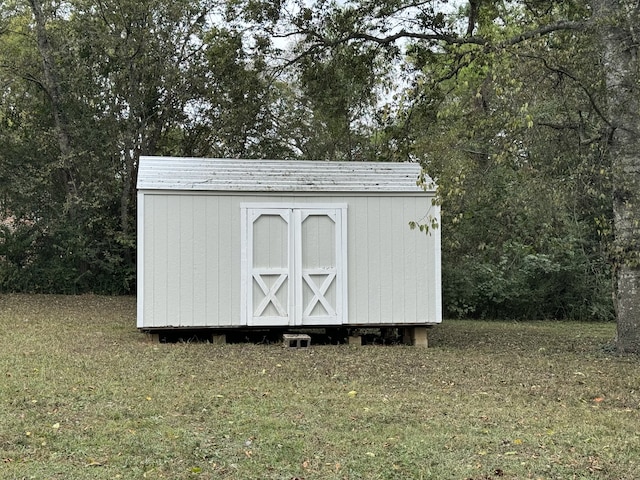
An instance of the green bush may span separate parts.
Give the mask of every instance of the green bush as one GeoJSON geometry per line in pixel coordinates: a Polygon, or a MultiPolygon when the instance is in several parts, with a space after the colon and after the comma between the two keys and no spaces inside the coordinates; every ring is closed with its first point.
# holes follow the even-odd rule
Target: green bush
{"type": "Polygon", "coordinates": [[[56,231],[44,231],[33,225],[21,225],[14,229],[4,226],[0,231],[0,292],[56,293],[75,294],[91,292],[101,294],[119,294],[132,293],[135,286],[135,268],[131,245],[133,241],[119,241],[116,236],[103,231],[101,236],[95,233],[90,237],[81,225],[67,225],[56,231]]]}
{"type": "Polygon", "coordinates": [[[605,260],[588,255],[574,243],[552,252],[541,253],[534,251],[532,247],[513,242],[503,244],[498,262],[491,262],[485,257],[467,255],[457,261],[445,255],[443,262],[443,283],[445,314],[449,316],[487,318],[533,319],[613,320],[613,309],[610,288],[610,270],[605,260]]]}

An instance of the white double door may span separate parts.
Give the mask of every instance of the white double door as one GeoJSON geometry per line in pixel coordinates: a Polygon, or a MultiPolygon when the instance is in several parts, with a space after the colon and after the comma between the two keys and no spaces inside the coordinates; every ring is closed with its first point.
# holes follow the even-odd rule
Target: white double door
{"type": "Polygon", "coordinates": [[[242,316],[247,325],[280,326],[311,325],[333,325],[346,323],[346,205],[326,204],[313,204],[298,206],[255,204],[243,204],[242,209],[242,316]]]}

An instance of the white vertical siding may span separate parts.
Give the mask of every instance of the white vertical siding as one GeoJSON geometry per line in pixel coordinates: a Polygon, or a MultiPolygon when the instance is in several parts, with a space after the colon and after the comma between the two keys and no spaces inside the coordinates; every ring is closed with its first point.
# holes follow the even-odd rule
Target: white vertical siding
{"type": "Polygon", "coordinates": [[[137,224],[137,261],[136,259],[137,273],[137,327],[141,328],[145,326],[145,307],[146,301],[145,297],[146,293],[144,277],[145,277],[145,263],[144,252],[145,238],[147,234],[145,230],[145,196],[141,193],[137,193],[137,213],[138,211],[136,226],[137,224]]]}
{"type": "Polygon", "coordinates": [[[404,237],[411,233],[407,231],[409,225],[404,223],[406,213],[401,214],[411,207],[405,199],[394,197],[388,203],[393,224],[388,225],[388,230],[390,234],[390,241],[387,249],[392,262],[389,275],[390,287],[389,303],[390,307],[390,315],[384,319],[390,321],[400,318],[415,318],[415,307],[412,302],[402,301],[403,298],[411,299],[410,291],[414,282],[412,274],[418,259],[411,262],[410,269],[407,273],[405,258],[406,260],[407,242],[404,237]]]}
{"type": "Polygon", "coordinates": [[[350,198],[349,225],[349,323],[358,324],[424,323],[439,322],[441,317],[436,307],[440,304],[439,291],[434,289],[439,273],[432,259],[437,236],[410,229],[409,222],[422,220],[431,206],[431,199],[415,196],[403,197],[379,196],[350,198]]]}
{"type": "Polygon", "coordinates": [[[190,261],[186,264],[192,264],[191,291],[191,297],[192,301],[191,316],[192,321],[195,326],[202,326],[206,324],[206,295],[207,273],[205,264],[203,260],[207,257],[206,221],[207,201],[198,201],[197,197],[192,197],[191,228],[192,235],[190,236],[190,240],[193,246],[190,255],[184,251],[187,247],[185,244],[188,240],[184,237],[181,241],[183,244],[181,248],[190,261]]]}
{"type": "MultiPolygon", "coordinates": [[[[199,287],[194,283],[195,258],[194,253],[194,224],[193,217],[195,205],[194,196],[181,196],[179,199],[179,208],[178,212],[179,218],[179,230],[176,235],[178,244],[176,247],[178,258],[178,262],[181,274],[179,276],[179,294],[181,311],[176,313],[176,318],[182,319],[183,318],[191,324],[194,318],[194,290],[199,287]]],[[[183,322],[179,321],[180,326],[183,326],[183,322]]]]}
{"type": "Polygon", "coordinates": [[[370,230],[370,217],[368,213],[368,201],[367,197],[351,201],[350,209],[348,215],[348,237],[347,241],[348,253],[347,257],[349,268],[348,290],[349,294],[349,318],[351,322],[357,323],[359,319],[368,319],[370,307],[368,299],[370,295],[369,288],[369,279],[372,273],[371,266],[375,260],[369,257],[368,239],[370,230]]]}
{"type": "Polygon", "coordinates": [[[234,267],[232,259],[235,252],[233,244],[232,219],[234,214],[230,196],[212,196],[207,198],[209,214],[205,220],[207,224],[207,241],[208,255],[206,259],[208,278],[206,294],[207,312],[207,324],[214,325],[233,325],[234,306],[231,300],[234,288],[231,284],[231,272],[234,267]]]}
{"type": "MultiPolygon", "coordinates": [[[[229,300],[233,289],[228,278],[219,278],[232,270],[231,228],[225,228],[224,224],[229,222],[231,209],[221,209],[219,203],[224,203],[224,197],[177,195],[154,195],[144,195],[145,210],[143,246],[141,250],[143,266],[144,298],[142,313],[145,327],[216,326],[221,318],[231,318],[232,306],[229,300]]],[[[221,325],[230,325],[226,320],[221,325]]]]}
{"type": "MultiPolygon", "coordinates": [[[[394,308],[399,308],[397,302],[394,306],[393,290],[393,281],[394,273],[402,263],[402,259],[398,256],[398,249],[402,247],[393,243],[393,231],[398,228],[397,223],[403,217],[402,211],[394,212],[392,207],[393,197],[381,198],[377,206],[379,222],[379,234],[371,236],[371,244],[378,250],[380,259],[378,277],[379,275],[380,283],[379,291],[381,292],[380,309],[378,320],[381,323],[390,322],[398,312],[394,308]]],[[[408,229],[407,225],[402,225],[400,231],[408,229]]]]}
{"type": "Polygon", "coordinates": [[[169,197],[159,198],[148,197],[145,202],[147,206],[146,217],[152,229],[153,233],[151,237],[147,236],[147,243],[151,245],[154,261],[153,270],[147,277],[147,284],[156,286],[153,292],[153,304],[148,305],[154,307],[154,314],[151,318],[154,326],[171,325],[169,308],[170,302],[169,294],[171,290],[170,279],[170,253],[168,247],[167,225],[169,217],[169,197]]]}
{"type": "Polygon", "coordinates": [[[241,235],[240,216],[240,197],[230,197],[227,206],[226,214],[229,219],[228,224],[230,229],[226,233],[229,242],[228,249],[223,254],[227,256],[225,263],[225,269],[220,272],[221,278],[228,283],[227,288],[228,296],[220,301],[224,302],[230,299],[231,305],[230,318],[220,318],[220,322],[231,322],[232,325],[239,326],[243,324],[243,320],[240,316],[241,300],[241,293],[240,289],[241,279],[240,256],[241,235]]]}
{"type": "MultiPolygon", "coordinates": [[[[181,296],[181,283],[186,281],[182,268],[183,263],[180,258],[180,234],[181,230],[180,217],[181,196],[171,196],[166,199],[167,203],[164,209],[158,209],[158,221],[155,226],[159,231],[163,227],[163,234],[156,236],[158,243],[162,245],[166,258],[160,262],[166,265],[166,284],[165,297],[167,318],[164,320],[171,326],[181,326],[181,313],[184,309],[183,305],[187,299],[181,296]]],[[[187,319],[186,312],[182,318],[187,319]]]]}
{"type": "MultiPolygon", "coordinates": [[[[177,326],[210,327],[241,326],[244,321],[241,316],[241,247],[240,207],[241,203],[347,203],[348,322],[355,325],[380,324],[428,323],[441,321],[439,249],[440,233],[438,229],[430,235],[409,228],[409,221],[425,221],[430,208],[435,215],[437,208],[431,205],[431,198],[421,195],[317,195],[313,196],[237,194],[142,192],[139,196],[144,215],[139,224],[139,266],[141,279],[138,327],[145,328],[177,326]]],[[[310,247],[305,262],[320,264],[335,253],[326,250],[331,242],[322,241],[310,247]]],[[[308,218],[306,228],[310,238],[315,238],[314,229],[320,228],[323,219],[308,218]]],[[[279,234],[276,229],[270,234],[275,243],[279,234]]]]}
{"type": "MultiPolygon", "coordinates": [[[[368,276],[362,279],[368,287],[368,293],[367,304],[368,308],[367,315],[368,322],[375,322],[379,321],[381,317],[382,297],[384,293],[382,289],[382,266],[383,256],[382,245],[386,245],[386,235],[382,237],[380,235],[381,231],[386,231],[386,227],[381,223],[380,208],[380,197],[370,197],[366,199],[367,201],[367,209],[364,213],[368,218],[368,231],[362,232],[365,237],[363,240],[363,245],[368,257],[368,276]]],[[[360,302],[365,299],[356,299],[360,302]]]]}

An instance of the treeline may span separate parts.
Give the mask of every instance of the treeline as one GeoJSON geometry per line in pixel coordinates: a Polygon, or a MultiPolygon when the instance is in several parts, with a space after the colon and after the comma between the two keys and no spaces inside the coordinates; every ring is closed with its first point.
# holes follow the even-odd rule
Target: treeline
{"type": "Polygon", "coordinates": [[[444,304],[447,316],[531,318],[612,319],[612,178],[607,152],[608,130],[603,104],[604,80],[599,73],[599,48],[590,31],[577,26],[592,14],[583,2],[467,2],[458,7],[436,2],[364,1],[340,4],[243,0],[111,0],[29,1],[9,0],[0,5],[0,266],[0,291],[127,294],[135,292],[135,185],[139,155],[156,155],[368,161],[418,161],[438,183],[442,214],[444,304]],[[564,27],[526,37],[521,34],[557,20],[565,22],[564,27]],[[401,37],[403,21],[419,28],[423,35],[401,37]]]}

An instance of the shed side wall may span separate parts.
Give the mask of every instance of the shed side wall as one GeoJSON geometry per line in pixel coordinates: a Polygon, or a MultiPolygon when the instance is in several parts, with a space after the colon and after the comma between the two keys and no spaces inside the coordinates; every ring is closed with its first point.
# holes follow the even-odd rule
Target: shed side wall
{"type": "Polygon", "coordinates": [[[349,212],[349,324],[382,324],[437,323],[441,321],[440,275],[439,264],[439,249],[440,230],[435,230],[428,234],[409,228],[409,221],[425,222],[430,215],[439,219],[439,207],[431,205],[431,199],[417,196],[404,197],[368,197],[355,202],[349,212]]]}
{"type": "Polygon", "coordinates": [[[439,208],[431,205],[431,198],[424,195],[366,195],[340,196],[318,195],[220,195],[197,193],[144,192],[144,217],[139,225],[143,228],[139,252],[142,256],[143,296],[138,322],[139,328],[190,327],[218,327],[241,326],[240,263],[240,204],[245,203],[293,203],[301,205],[312,203],[347,203],[348,279],[348,318],[351,325],[407,324],[441,322],[439,251],[439,229],[430,235],[408,228],[409,221],[425,221],[428,215],[439,215],[439,208]]]}

